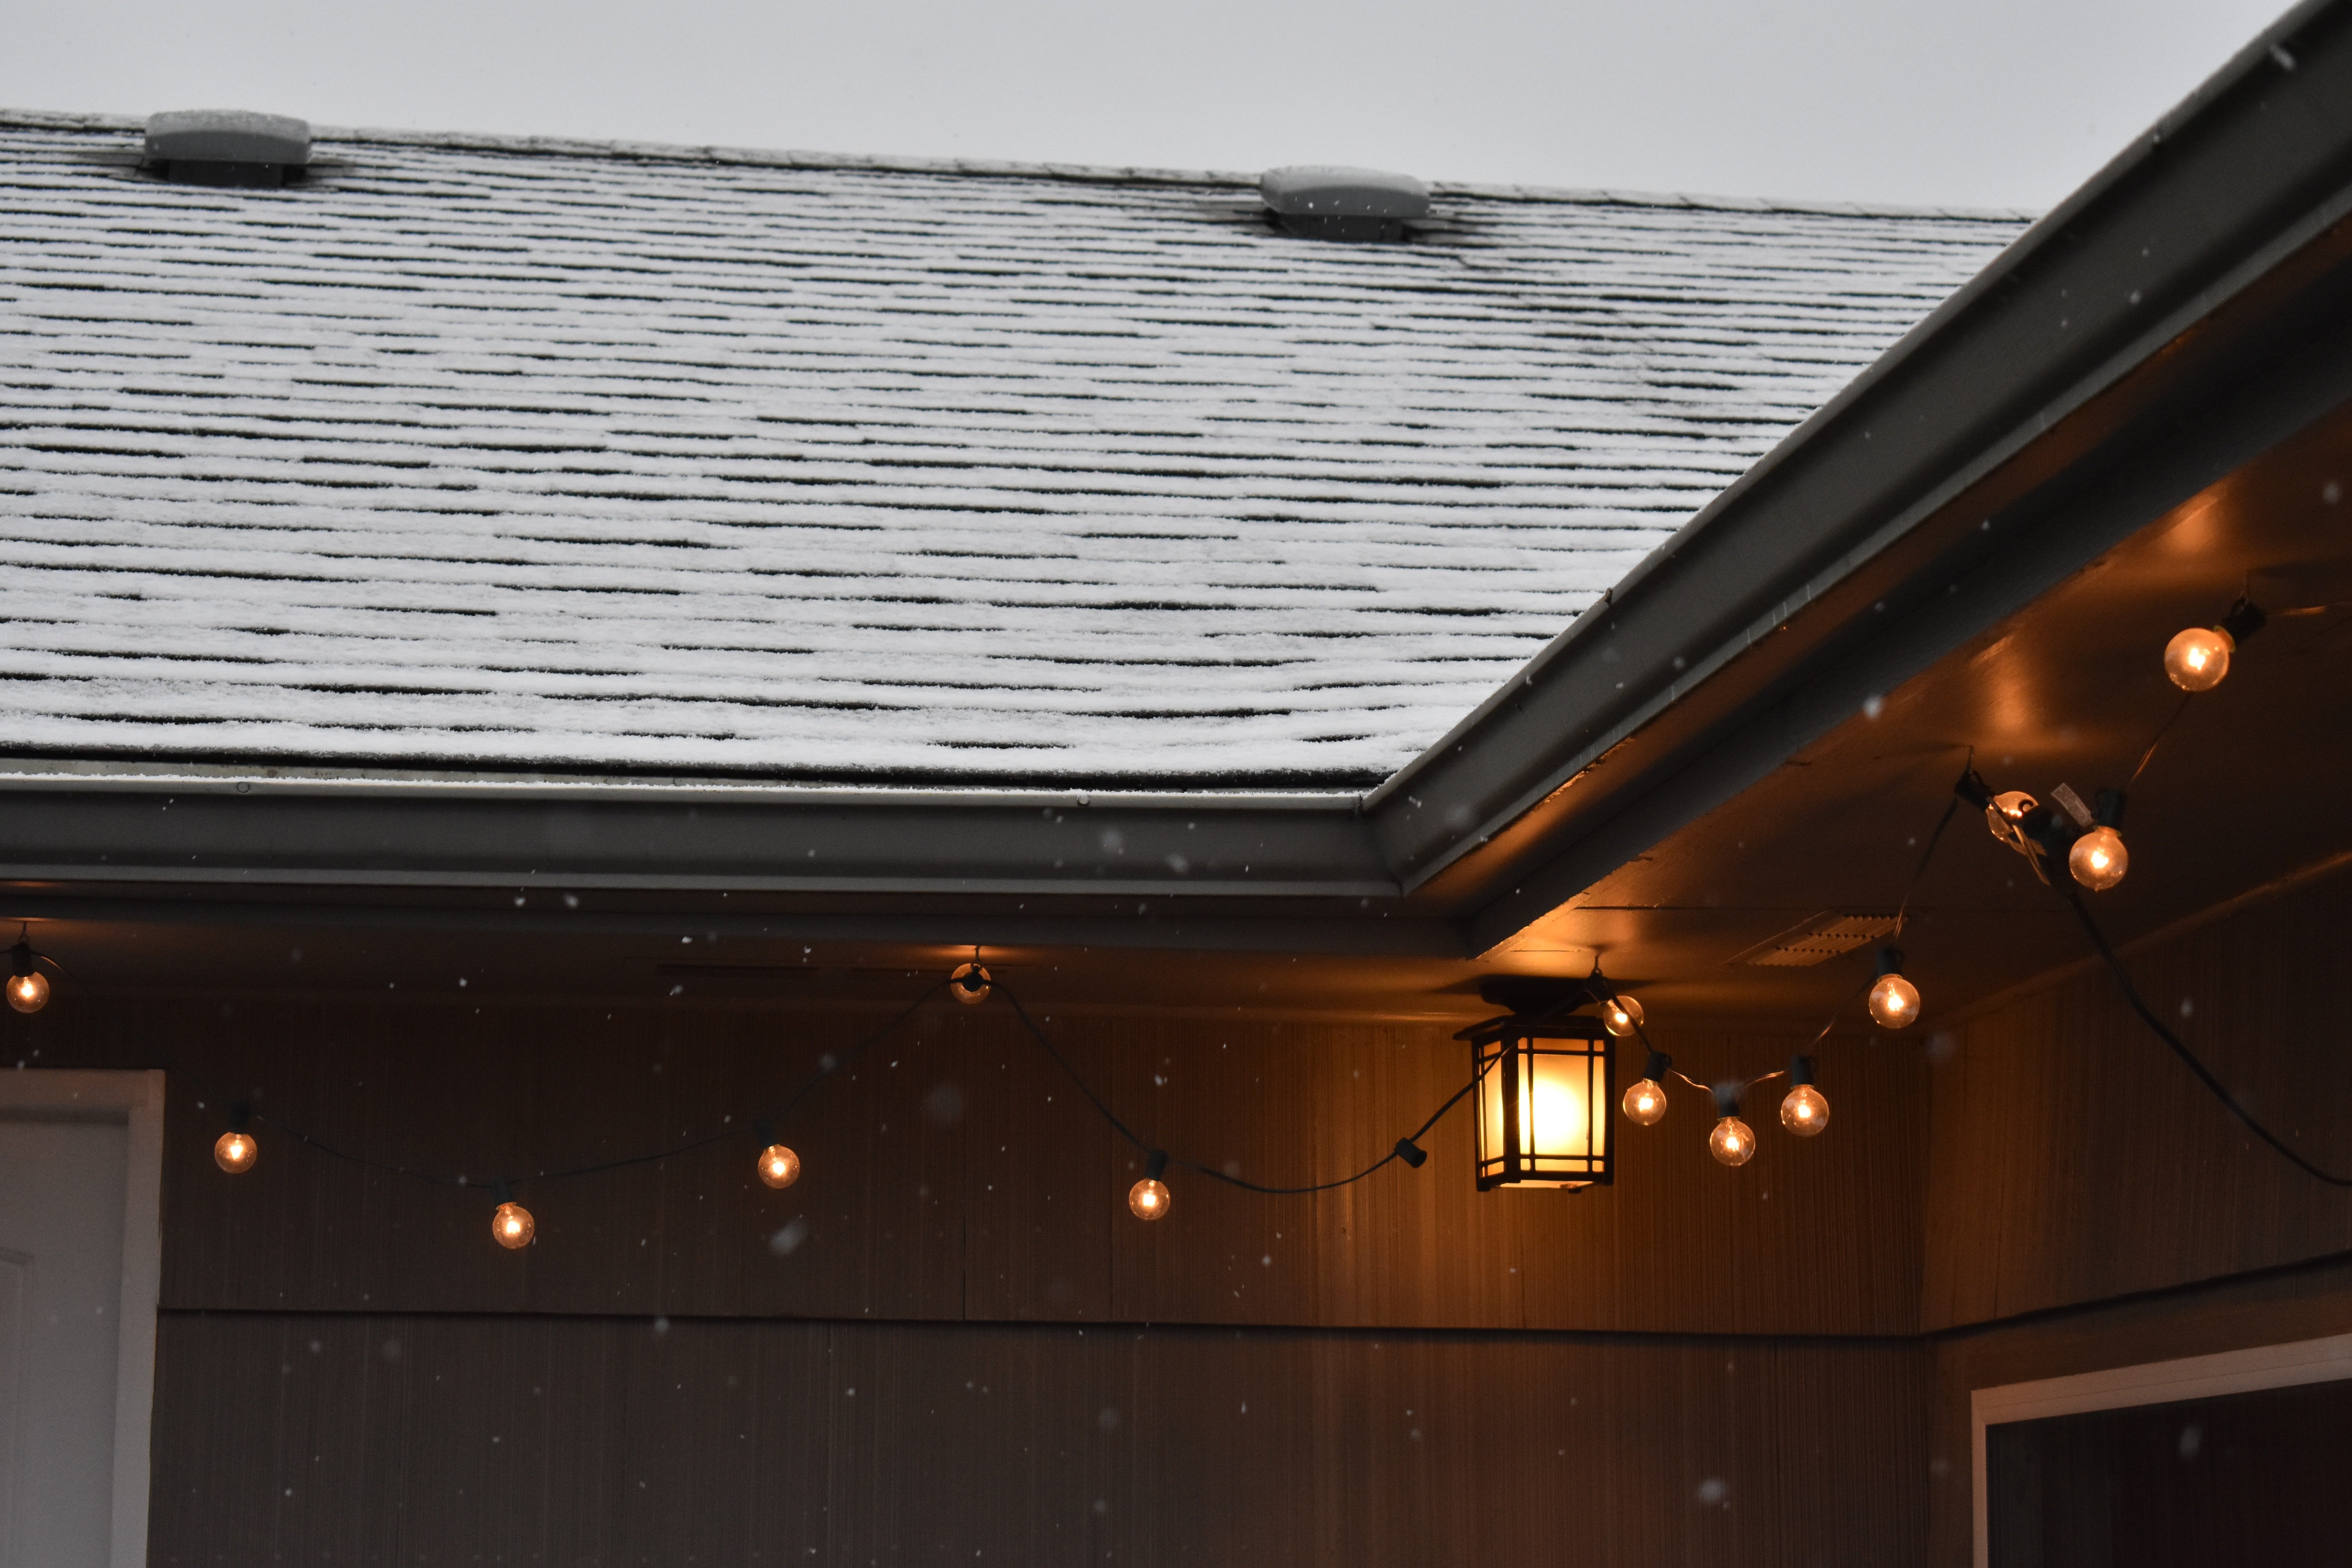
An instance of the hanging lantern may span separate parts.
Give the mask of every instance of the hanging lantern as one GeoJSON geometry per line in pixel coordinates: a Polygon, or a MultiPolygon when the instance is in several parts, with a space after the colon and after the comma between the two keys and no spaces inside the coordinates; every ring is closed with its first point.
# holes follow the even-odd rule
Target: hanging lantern
{"type": "Polygon", "coordinates": [[[1501,1186],[1574,1188],[1612,1181],[1607,1133],[1615,1097],[1610,1041],[1601,1019],[1581,1015],[1541,1019],[1513,1016],[1486,1022],[1464,1035],[1473,1045],[1477,1088],[1477,1184],[1481,1191],[1501,1186]]]}

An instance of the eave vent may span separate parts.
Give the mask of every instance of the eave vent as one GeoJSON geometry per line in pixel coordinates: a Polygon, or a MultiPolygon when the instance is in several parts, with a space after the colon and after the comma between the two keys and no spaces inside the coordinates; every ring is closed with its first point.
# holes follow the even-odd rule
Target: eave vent
{"type": "Polygon", "coordinates": [[[1410,222],[1429,216],[1431,203],[1427,184],[1409,175],[1341,166],[1292,166],[1267,171],[1261,176],[1260,190],[1270,223],[1285,232],[1312,237],[1348,241],[1392,241],[1405,237],[1410,222]]]}
{"type": "Polygon", "coordinates": [[[1894,916],[1822,914],[1815,916],[1736,956],[1734,963],[1772,967],[1809,967],[1857,949],[1896,931],[1898,922],[1894,916]]]}
{"type": "Polygon", "coordinates": [[[165,111],[150,117],[145,127],[145,160],[152,170],[174,182],[228,186],[277,186],[299,176],[310,161],[311,133],[309,122],[296,118],[231,110],[165,111]]]}

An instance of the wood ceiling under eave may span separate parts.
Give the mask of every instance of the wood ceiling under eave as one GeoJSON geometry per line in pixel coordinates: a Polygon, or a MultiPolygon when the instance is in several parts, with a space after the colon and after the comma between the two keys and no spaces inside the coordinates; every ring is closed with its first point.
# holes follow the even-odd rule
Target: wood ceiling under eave
{"type": "MultiPolygon", "coordinates": [[[[1801,749],[1756,785],[1670,835],[1520,933],[1496,957],[1598,951],[1612,974],[1642,983],[1653,1015],[1816,1023],[1870,975],[1869,946],[1810,967],[1760,967],[1738,957],[1819,914],[1893,915],[1970,758],[1994,789],[2023,789],[2044,800],[2063,782],[2091,801],[2101,787],[2123,786],[2159,728],[2164,738],[2131,792],[2124,829],[2132,858],[2126,881],[2090,901],[2115,941],[2127,942],[2352,854],[2352,408],[2342,408],[2178,505],[2080,572],[1801,749]],[[2185,703],[2160,668],[2164,643],[2183,626],[2216,622],[2242,591],[2272,616],[2242,648],[2224,684],[2185,703]]],[[[1901,942],[1933,1018],[2083,959],[2092,951],[2062,899],[1988,835],[1980,814],[1961,805],[1915,890],[1901,942]]]]}

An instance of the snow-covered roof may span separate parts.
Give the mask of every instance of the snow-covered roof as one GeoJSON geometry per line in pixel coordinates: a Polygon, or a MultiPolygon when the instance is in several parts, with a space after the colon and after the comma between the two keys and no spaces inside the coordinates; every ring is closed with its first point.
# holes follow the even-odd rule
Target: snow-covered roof
{"type": "Polygon", "coordinates": [[[135,171],[135,125],[17,115],[0,132],[0,751],[20,756],[499,773],[693,773],[911,784],[1360,787],[1407,762],[2021,229],[2019,215],[1882,211],[1437,185],[1433,229],[1403,245],[1348,246],[1276,235],[1259,218],[1253,177],[838,160],[706,151],[321,132],[313,177],[282,192],[169,185],[135,171]]]}

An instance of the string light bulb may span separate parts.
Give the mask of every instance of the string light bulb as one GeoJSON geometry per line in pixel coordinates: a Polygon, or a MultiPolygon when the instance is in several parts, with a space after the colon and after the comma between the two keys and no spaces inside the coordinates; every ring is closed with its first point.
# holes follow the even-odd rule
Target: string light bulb
{"type": "Polygon", "coordinates": [[[2186,628],[2174,636],[2166,646],[2163,657],[2164,670],[2173,683],[2184,691],[2200,692],[2211,689],[2226,678],[2235,648],[2234,639],[2221,627],[2198,627],[2186,628]]]}
{"type": "Polygon", "coordinates": [[[1668,1110],[1667,1096],[1662,1079],[1671,1068],[1671,1058],[1665,1053],[1652,1050],[1645,1066],[1643,1078],[1630,1087],[1621,1100],[1621,1109],[1628,1120],[1639,1125],[1651,1126],[1662,1120],[1668,1110]]]}
{"type": "Polygon", "coordinates": [[[1907,1026],[1920,1016],[1921,1000],[1917,987],[1901,973],[1905,956],[1898,948],[1883,947],[1878,950],[1879,975],[1868,992],[1867,1007],[1872,1019],[1884,1028],[1897,1029],[1907,1026]]]}
{"type": "Polygon", "coordinates": [[[2068,868],[2076,881],[2095,892],[2111,888],[2123,880],[2128,867],[2128,851],[2118,830],[2125,796],[2116,790],[2102,790],[2098,795],[2092,826],[2076,839],[2068,852],[2068,868]]]}
{"type": "Polygon", "coordinates": [[[2217,626],[2189,627],[2175,635],[2167,644],[2162,660],[2167,676],[2182,690],[2193,693],[2212,689],[2226,678],[2238,646],[2265,625],[2267,617],[2250,599],[2241,596],[2217,626]]]}
{"type": "Polygon", "coordinates": [[[46,1005],[50,996],[50,982],[38,969],[39,958],[29,942],[28,925],[20,931],[19,942],[10,948],[11,973],[5,984],[7,1001],[13,1010],[26,1015],[37,1013],[46,1005]]]}
{"type": "Polygon", "coordinates": [[[535,1218],[528,1209],[509,1198],[499,1203],[492,1216],[491,1230],[493,1237],[501,1247],[513,1251],[530,1245],[535,1236],[535,1218]]]}
{"type": "Polygon", "coordinates": [[[1753,1157],[1756,1142],[1753,1131],[1739,1116],[1739,1086],[1725,1084],[1715,1089],[1718,1110],[1718,1121],[1708,1139],[1709,1151],[1716,1160],[1727,1167],[1738,1167],[1745,1164],[1753,1157]]]}
{"type": "Polygon", "coordinates": [[[37,972],[12,975],[6,983],[7,998],[10,1006],[16,1012],[28,1015],[40,1011],[49,1000],[50,987],[47,978],[37,972]]]}
{"type": "Polygon", "coordinates": [[[1152,1151],[1148,1158],[1146,1174],[1130,1187],[1128,1199],[1129,1208],[1138,1218],[1149,1222],[1162,1218],[1168,1212],[1171,1200],[1170,1190],[1159,1178],[1164,1172],[1169,1158],[1164,1151],[1152,1151]]]}
{"type": "Polygon", "coordinates": [[[1630,1038],[1637,1033],[1645,1017],[1642,1005],[1636,998],[1622,994],[1612,996],[1603,1004],[1601,1014],[1601,1022],[1609,1034],[1617,1038],[1630,1038]]]}
{"type": "Polygon", "coordinates": [[[1792,1087],[1781,1101],[1780,1122],[1787,1131],[1800,1137],[1813,1137],[1826,1129],[1830,1120],[1829,1101],[1812,1083],[1813,1058],[1801,1055],[1793,1058],[1789,1071],[1792,1087]]]}
{"type": "Polygon", "coordinates": [[[258,1156],[257,1142],[249,1131],[251,1110],[249,1102],[238,1101],[229,1107],[228,1129],[215,1141],[213,1151],[215,1163],[223,1172],[233,1174],[242,1173],[251,1169],[258,1156]]]}
{"type": "Polygon", "coordinates": [[[2069,869],[2076,881],[2094,891],[2105,890],[2122,880],[2128,868],[2128,854],[2121,835],[2112,826],[2097,826],[2077,837],[2068,856],[2069,869]]]}
{"type": "Polygon", "coordinates": [[[950,973],[949,989],[958,1001],[966,1005],[976,1005],[986,999],[992,990],[992,978],[988,971],[975,960],[962,963],[950,973]]]}
{"type": "Polygon", "coordinates": [[[781,1189],[791,1186],[801,1176],[802,1160],[790,1146],[772,1142],[761,1152],[757,1164],[758,1176],[765,1185],[772,1189],[781,1189]]]}

